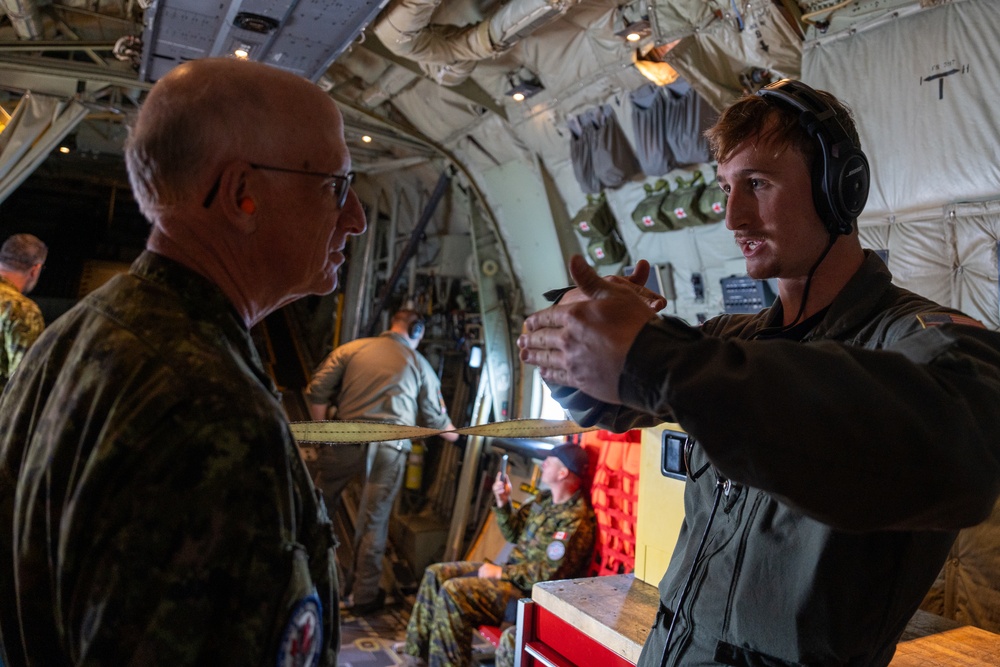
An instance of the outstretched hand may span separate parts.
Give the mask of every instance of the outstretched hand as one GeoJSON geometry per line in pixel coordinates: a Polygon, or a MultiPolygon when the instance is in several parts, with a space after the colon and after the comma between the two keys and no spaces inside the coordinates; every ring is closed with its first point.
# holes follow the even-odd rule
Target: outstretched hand
{"type": "MultiPolygon", "coordinates": [[[[631,275],[626,277],[614,275],[605,277],[607,281],[627,287],[634,292],[656,313],[666,307],[667,301],[663,296],[650,290],[645,287],[651,268],[647,260],[638,260],[631,275]]],[[[567,305],[574,302],[583,301],[589,298],[584,292],[577,287],[567,292],[559,301],[560,305],[567,305]]]]}
{"type": "MultiPolygon", "coordinates": [[[[636,289],[635,282],[603,280],[581,256],[577,255],[570,260],[570,272],[578,288],[579,295],[568,303],[561,303],[531,315],[525,322],[525,331],[518,339],[520,359],[526,363],[538,366],[544,380],[576,388],[597,399],[611,403],[620,403],[618,385],[628,351],[639,331],[655,317],[655,311],[636,289]]],[[[648,263],[641,272],[648,274],[648,263]]],[[[645,276],[634,276],[645,283],[645,276]]]]}

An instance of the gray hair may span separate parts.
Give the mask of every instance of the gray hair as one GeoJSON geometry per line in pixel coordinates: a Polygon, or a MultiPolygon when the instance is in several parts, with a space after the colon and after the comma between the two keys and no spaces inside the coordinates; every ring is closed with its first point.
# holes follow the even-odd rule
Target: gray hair
{"type": "Polygon", "coordinates": [[[260,100],[255,98],[256,91],[243,80],[233,81],[228,77],[202,77],[181,76],[163,80],[152,90],[131,128],[125,146],[125,159],[132,190],[141,211],[151,221],[159,209],[206,195],[196,191],[196,186],[204,181],[204,170],[213,168],[236,152],[236,147],[248,141],[249,129],[258,124],[260,100]]]}
{"type": "Polygon", "coordinates": [[[7,268],[19,271],[27,271],[37,264],[44,264],[47,257],[48,248],[45,243],[32,234],[23,233],[10,236],[0,248],[0,264],[7,268]]]}

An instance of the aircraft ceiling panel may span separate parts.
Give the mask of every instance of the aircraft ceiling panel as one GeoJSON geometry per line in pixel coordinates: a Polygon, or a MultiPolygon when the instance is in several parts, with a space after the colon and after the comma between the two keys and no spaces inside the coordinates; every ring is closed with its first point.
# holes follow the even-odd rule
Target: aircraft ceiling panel
{"type": "Polygon", "coordinates": [[[147,10],[143,41],[144,45],[140,76],[143,81],[154,82],[175,66],[187,60],[208,57],[236,56],[238,50],[245,51],[249,59],[267,63],[315,81],[323,75],[329,66],[352,43],[389,0],[228,0],[208,5],[202,0],[161,0],[147,10]]]}

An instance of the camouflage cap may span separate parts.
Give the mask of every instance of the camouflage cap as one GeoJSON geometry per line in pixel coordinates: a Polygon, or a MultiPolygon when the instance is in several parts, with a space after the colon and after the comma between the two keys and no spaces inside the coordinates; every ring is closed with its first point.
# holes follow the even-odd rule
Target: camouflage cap
{"type": "Polygon", "coordinates": [[[587,452],[581,447],[577,445],[565,444],[556,447],[548,454],[557,458],[572,472],[582,479],[586,477],[589,465],[589,458],[587,452]]]}

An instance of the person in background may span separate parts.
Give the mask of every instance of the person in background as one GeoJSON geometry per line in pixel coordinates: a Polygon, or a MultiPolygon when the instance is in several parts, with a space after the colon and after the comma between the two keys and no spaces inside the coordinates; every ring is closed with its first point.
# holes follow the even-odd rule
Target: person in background
{"type": "MultiPolygon", "coordinates": [[[[432,366],[417,350],[425,331],[424,319],[415,310],[401,309],[392,316],[390,328],[379,336],[356,339],[338,347],[321,363],[306,390],[311,418],[324,421],[332,412],[336,419],[375,421],[404,425],[422,425],[443,430],[453,430],[440,389],[440,382],[432,366]]],[[[379,586],[388,535],[390,514],[403,480],[412,443],[408,440],[317,448],[317,460],[308,463],[315,480],[334,512],[348,483],[359,476],[365,477],[362,495],[356,515],[352,562],[345,567],[344,595],[351,597],[347,605],[355,615],[369,614],[384,607],[386,592],[379,586]]],[[[440,437],[451,442],[458,441],[458,433],[443,433],[440,437]]]]}
{"type": "Polygon", "coordinates": [[[726,220],[752,279],[777,279],[779,299],[759,314],[723,314],[695,328],[672,316],[658,317],[630,287],[601,279],[578,255],[569,266],[577,286],[558,304],[530,316],[518,342],[522,361],[539,366],[554,395],[579,423],[617,430],[677,421],[687,432],[685,518],[670,564],[659,586],[661,604],[639,660],[639,665],[888,665],[898,639],[943,564],[958,529],[976,524],[989,515],[1000,489],[1000,336],[963,314],[893,285],[888,267],[873,251],[861,249],[856,222],[868,192],[868,167],[849,110],[832,95],[786,79],[742,98],[725,110],[708,134],[718,163],[718,182],[727,195],[726,220]]]}
{"type": "Polygon", "coordinates": [[[0,334],[2,341],[0,352],[0,392],[4,388],[25,354],[41,333],[45,326],[42,314],[36,303],[25,296],[34,289],[46,261],[48,249],[45,243],[32,234],[14,234],[6,240],[0,248],[0,334]]]}
{"type": "Polygon", "coordinates": [[[496,502],[493,511],[502,534],[514,547],[506,564],[467,562],[436,563],[426,568],[407,627],[405,644],[395,647],[412,665],[428,662],[431,667],[465,667],[471,663],[471,632],[481,624],[499,625],[503,621],[513,622],[506,612],[518,598],[528,596],[536,582],[584,576],[593,555],[596,522],[584,484],[588,470],[588,454],[578,445],[559,445],[542,462],[541,482],[547,490],[513,510],[510,500],[511,484],[499,471],[492,487],[496,502]]]}
{"type": "Polygon", "coordinates": [[[299,453],[275,389],[255,349],[249,329],[274,310],[303,295],[328,293],[336,287],[346,240],[366,229],[362,206],[351,189],[351,162],[337,105],[313,83],[269,65],[233,59],[201,59],[180,64],[154,84],[131,129],[124,156],[139,208],[153,225],[145,249],[126,275],[117,275],[56,320],[29,351],[0,402],[0,614],[5,666],[161,666],[336,665],[339,646],[338,591],[332,525],[299,453]]]}

